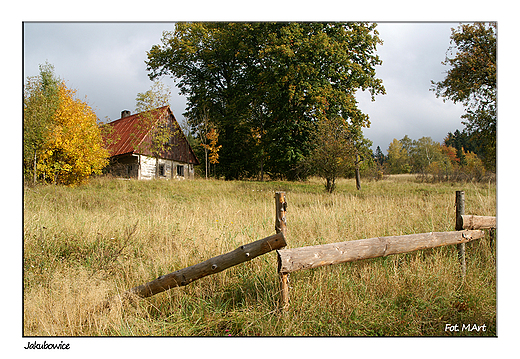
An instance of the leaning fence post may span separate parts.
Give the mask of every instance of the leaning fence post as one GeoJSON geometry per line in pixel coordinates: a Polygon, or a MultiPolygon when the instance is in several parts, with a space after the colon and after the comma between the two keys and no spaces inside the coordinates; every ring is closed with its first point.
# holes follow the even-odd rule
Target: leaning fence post
{"type": "MultiPolygon", "coordinates": [[[[286,199],[285,192],[275,192],[275,207],[276,205],[275,229],[276,233],[282,232],[286,237],[286,214],[287,204],[286,199]]],[[[280,280],[281,301],[283,308],[287,307],[289,300],[289,295],[288,274],[279,272],[280,280]]],[[[282,268],[281,267],[280,257],[278,255],[278,268],[282,268]]]]}
{"type": "MultiPolygon", "coordinates": [[[[455,230],[463,230],[463,219],[462,217],[465,213],[465,196],[464,191],[456,191],[456,221],[455,230]]],[[[461,266],[462,277],[464,278],[466,274],[465,246],[465,243],[457,244],[458,256],[461,266]]]]}

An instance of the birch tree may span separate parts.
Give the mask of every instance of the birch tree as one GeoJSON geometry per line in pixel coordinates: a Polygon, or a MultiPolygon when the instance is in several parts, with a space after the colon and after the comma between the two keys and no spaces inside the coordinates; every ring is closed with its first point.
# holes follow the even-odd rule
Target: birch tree
{"type": "Polygon", "coordinates": [[[159,158],[166,152],[173,148],[172,138],[179,132],[179,128],[176,128],[168,116],[164,116],[164,113],[159,113],[158,109],[168,106],[171,95],[171,89],[160,81],[155,81],[147,91],[142,93],[137,93],[135,112],[139,114],[140,118],[138,125],[138,132],[148,132],[151,142],[144,141],[137,145],[139,152],[150,152],[155,159],[155,178],[159,177],[159,158]]]}
{"type": "Polygon", "coordinates": [[[46,63],[39,66],[40,72],[39,76],[28,78],[24,87],[23,148],[23,160],[24,174],[26,178],[32,178],[33,183],[36,184],[39,173],[37,168],[37,164],[41,156],[50,131],[52,130],[53,118],[59,104],[59,89],[61,80],[55,76],[53,65],[46,63]]]}

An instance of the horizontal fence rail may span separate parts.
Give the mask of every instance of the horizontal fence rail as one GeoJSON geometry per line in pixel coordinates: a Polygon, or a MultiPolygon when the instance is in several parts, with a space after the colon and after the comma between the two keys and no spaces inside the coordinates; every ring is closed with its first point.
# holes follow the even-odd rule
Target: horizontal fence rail
{"type": "Polygon", "coordinates": [[[463,231],[443,232],[435,232],[397,236],[380,237],[305,247],[278,250],[278,269],[279,273],[289,273],[301,270],[342,263],[366,259],[381,257],[448,245],[465,243],[477,239],[484,237],[484,232],[479,230],[467,230],[463,231]]]}
{"type": "Polygon", "coordinates": [[[465,215],[461,215],[463,224],[462,225],[463,229],[468,229],[472,230],[481,229],[492,229],[496,228],[496,217],[492,216],[483,216],[465,215]]]}

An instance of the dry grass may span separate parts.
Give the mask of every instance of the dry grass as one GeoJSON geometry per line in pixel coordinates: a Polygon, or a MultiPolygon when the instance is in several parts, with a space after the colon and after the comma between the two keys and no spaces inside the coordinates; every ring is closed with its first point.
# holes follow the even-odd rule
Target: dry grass
{"type": "Polygon", "coordinates": [[[341,180],[334,195],[327,194],[319,180],[304,182],[230,182],[197,180],[188,182],[145,182],[99,179],[77,189],[50,186],[25,188],[24,199],[24,336],[228,336],[284,336],[288,335],[343,336],[391,335],[406,336],[444,336],[445,323],[464,323],[487,324],[487,332],[460,332],[455,335],[496,335],[496,277],[495,250],[489,244],[489,238],[467,245],[468,273],[465,283],[461,281],[455,247],[448,247],[298,272],[291,275],[291,306],[285,315],[277,310],[279,298],[275,254],[271,253],[215,275],[134,303],[116,303],[109,311],[97,312],[91,310],[105,299],[164,274],[186,267],[274,233],[274,190],[286,190],[288,202],[288,247],[295,247],[390,235],[453,230],[455,190],[466,190],[466,214],[496,215],[496,189],[494,184],[435,184],[415,182],[412,177],[398,177],[366,184],[357,192],[353,180],[341,180]]]}

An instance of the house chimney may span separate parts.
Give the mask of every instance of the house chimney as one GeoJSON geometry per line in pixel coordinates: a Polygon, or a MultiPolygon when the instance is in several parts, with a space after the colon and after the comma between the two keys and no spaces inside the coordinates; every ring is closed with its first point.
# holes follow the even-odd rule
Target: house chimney
{"type": "Polygon", "coordinates": [[[125,110],[121,111],[121,118],[123,118],[129,116],[130,116],[131,112],[128,110],[125,110]]]}

